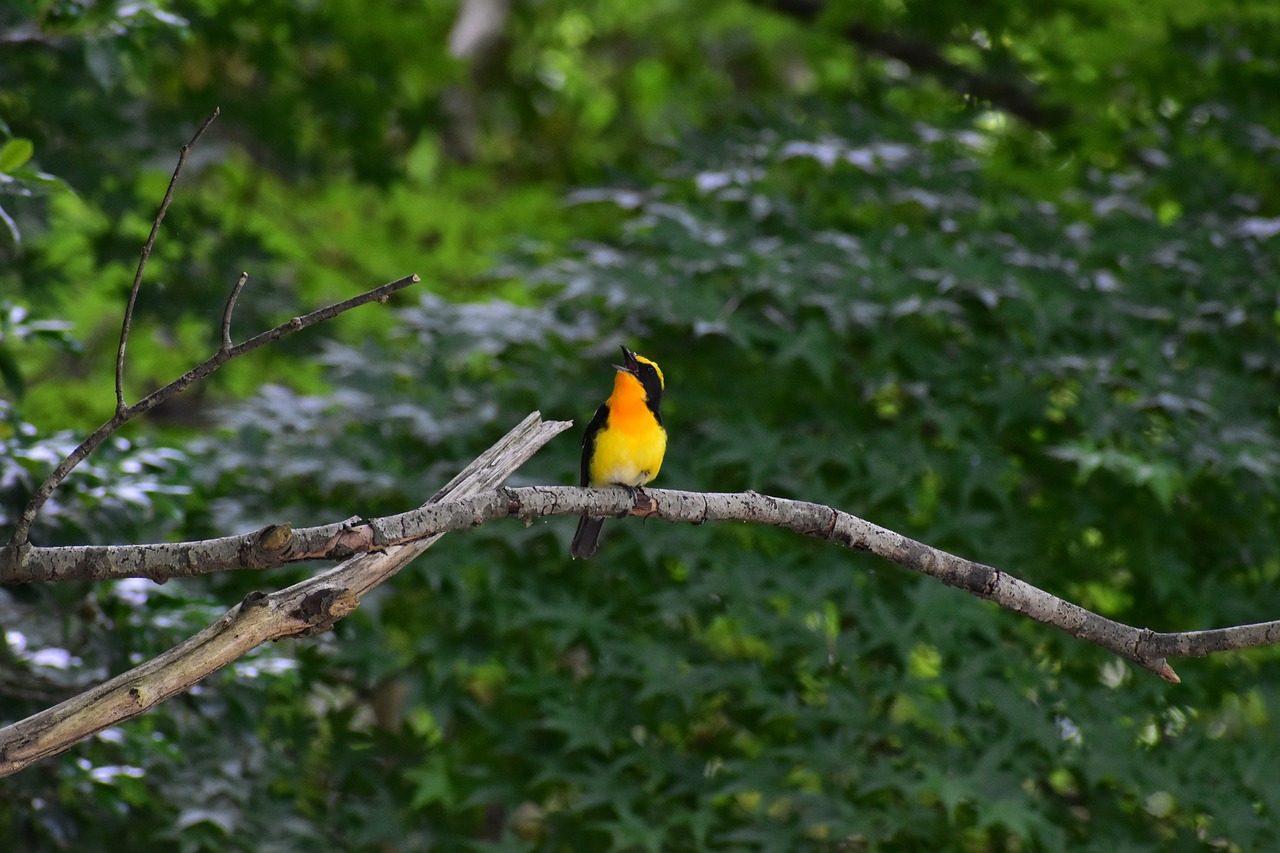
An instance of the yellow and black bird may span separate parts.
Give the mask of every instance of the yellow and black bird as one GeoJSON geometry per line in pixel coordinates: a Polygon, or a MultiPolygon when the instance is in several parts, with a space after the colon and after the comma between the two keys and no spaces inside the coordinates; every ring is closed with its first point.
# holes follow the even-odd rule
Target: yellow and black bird
{"type": "MultiPolygon", "coordinates": [[[[651,482],[658,473],[666,451],[667,435],[663,426],[660,408],[664,387],[663,373],[654,361],[631,352],[623,345],[624,365],[617,365],[612,394],[597,410],[584,433],[580,485],[598,488],[612,486],[636,488],[651,482]]],[[[584,559],[593,555],[597,549],[604,519],[583,515],[571,544],[571,556],[584,559]]]]}

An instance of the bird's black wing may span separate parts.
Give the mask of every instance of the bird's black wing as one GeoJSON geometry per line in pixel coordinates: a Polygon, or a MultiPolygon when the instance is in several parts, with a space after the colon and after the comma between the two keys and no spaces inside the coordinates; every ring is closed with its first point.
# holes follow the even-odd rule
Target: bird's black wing
{"type": "Polygon", "coordinates": [[[590,476],[589,469],[594,450],[596,437],[607,421],[609,411],[607,403],[599,406],[584,432],[582,444],[583,444],[580,485],[584,487],[589,485],[590,476]]]}

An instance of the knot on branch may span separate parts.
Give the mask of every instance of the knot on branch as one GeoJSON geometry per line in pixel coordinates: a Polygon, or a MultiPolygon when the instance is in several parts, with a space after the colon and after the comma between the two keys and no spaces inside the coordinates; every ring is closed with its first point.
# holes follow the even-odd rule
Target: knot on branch
{"type": "Polygon", "coordinates": [[[292,524],[269,525],[254,533],[243,535],[238,550],[238,559],[241,565],[248,566],[275,565],[285,560],[288,550],[294,541],[292,524]]]}
{"type": "Polygon", "coordinates": [[[1170,665],[1165,657],[1157,651],[1153,654],[1152,646],[1158,648],[1158,644],[1154,641],[1158,637],[1157,633],[1148,628],[1142,628],[1138,632],[1131,649],[1134,660],[1154,672],[1164,680],[1176,684],[1181,683],[1181,679],[1170,665]]]}
{"type": "Polygon", "coordinates": [[[326,587],[307,594],[288,615],[305,624],[293,635],[298,636],[310,636],[331,630],[336,622],[353,612],[359,605],[359,596],[350,589],[326,587]]]}
{"type": "Polygon", "coordinates": [[[281,551],[288,547],[293,538],[293,530],[289,523],[277,525],[271,525],[260,531],[258,535],[257,546],[262,550],[269,553],[281,551]]]}

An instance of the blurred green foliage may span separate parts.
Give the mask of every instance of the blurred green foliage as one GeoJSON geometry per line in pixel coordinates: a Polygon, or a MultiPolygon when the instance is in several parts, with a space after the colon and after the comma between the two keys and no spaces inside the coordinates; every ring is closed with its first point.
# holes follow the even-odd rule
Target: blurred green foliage
{"type": "MultiPolygon", "coordinates": [[[[192,157],[151,261],[129,354],[131,394],[167,380],[214,347],[223,298],[241,268],[253,276],[237,316],[236,335],[415,270],[423,287],[245,360],[85,463],[46,512],[36,541],[147,541],[398,511],[421,501],[525,413],[584,419],[607,391],[611,353],[624,342],[663,364],[671,445],[659,486],[756,490],[833,504],[940,547],[992,564],[1123,622],[1180,631],[1275,618],[1280,526],[1280,304],[1276,298],[1280,139],[1273,4],[869,4],[518,3],[470,50],[451,28],[484,5],[200,2],[27,4],[0,14],[12,58],[0,72],[1,164],[67,182],[0,202],[18,229],[3,249],[0,363],[7,392],[0,480],[6,523],[71,438],[106,415],[120,307],[178,147],[215,103],[225,112],[192,157]]],[[[569,562],[570,519],[451,535],[327,636],[258,651],[181,699],[0,783],[0,829],[22,849],[73,849],[108,835],[130,849],[759,850],[1258,850],[1276,847],[1278,803],[1270,779],[1278,658],[1272,649],[1176,663],[1185,683],[1174,688],[1069,638],[867,558],[754,527],[612,523],[596,560],[569,562]]],[[[166,648],[253,589],[280,586],[307,568],[170,583],[2,589],[0,717],[15,720],[166,648]]],[[[516,483],[571,482],[579,448],[562,438],[517,473],[516,483]]]]}

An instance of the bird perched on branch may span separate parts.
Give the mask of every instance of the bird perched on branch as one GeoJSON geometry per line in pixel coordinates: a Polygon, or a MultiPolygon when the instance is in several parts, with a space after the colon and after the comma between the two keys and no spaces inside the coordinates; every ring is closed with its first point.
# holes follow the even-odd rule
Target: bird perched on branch
{"type": "MultiPolygon", "coordinates": [[[[667,435],[662,423],[660,404],[664,389],[664,377],[658,365],[650,359],[635,354],[623,346],[624,364],[617,366],[612,394],[597,410],[584,432],[580,485],[597,488],[615,486],[637,489],[653,480],[658,473],[666,451],[667,435]]],[[[596,552],[604,519],[584,515],[579,523],[571,545],[571,556],[586,559],[596,552]]]]}

